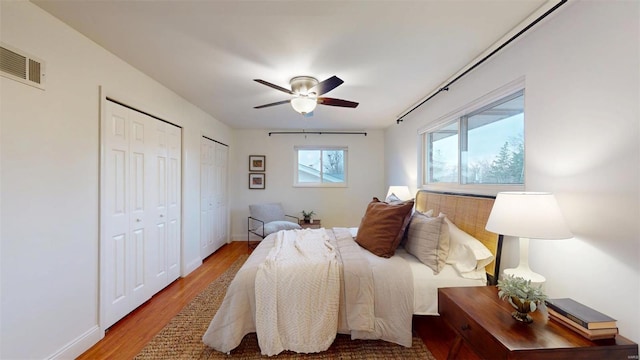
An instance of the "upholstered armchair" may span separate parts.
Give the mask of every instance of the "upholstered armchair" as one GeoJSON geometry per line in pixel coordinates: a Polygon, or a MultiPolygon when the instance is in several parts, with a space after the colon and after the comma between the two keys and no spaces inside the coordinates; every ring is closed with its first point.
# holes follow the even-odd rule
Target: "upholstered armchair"
{"type": "Polygon", "coordinates": [[[281,230],[300,229],[299,218],[297,217],[285,214],[281,203],[267,203],[265,204],[259,204],[249,205],[250,215],[247,220],[248,230],[248,235],[247,240],[249,249],[251,247],[249,241],[252,234],[256,235],[263,239],[270,234],[281,230]]]}

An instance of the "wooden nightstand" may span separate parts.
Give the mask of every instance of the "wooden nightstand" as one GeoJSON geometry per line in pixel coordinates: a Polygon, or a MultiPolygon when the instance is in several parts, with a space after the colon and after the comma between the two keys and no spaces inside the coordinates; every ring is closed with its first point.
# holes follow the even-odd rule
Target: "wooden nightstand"
{"type": "Polygon", "coordinates": [[[448,360],[455,358],[463,340],[480,357],[490,359],[617,359],[623,360],[638,359],[638,345],[619,335],[614,339],[591,341],[555,321],[549,320],[546,310],[541,309],[531,314],[534,320],[531,324],[520,323],[511,317],[513,309],[508,303],[499,299],[496,286],[477,287],[439,288],[438,293],[438,303],[439,313],[443,320],[456,332],[457,336],[449,352],[448,360]]]}
{"type": "Polygon", "coordinates": [[[310,223],[306,223],[303,219],[299,221],[299,225],[304,229],[306,228],[317,229],[321,228],[321,220],[319,219],[315,219],[311,222],[310,223]]]}

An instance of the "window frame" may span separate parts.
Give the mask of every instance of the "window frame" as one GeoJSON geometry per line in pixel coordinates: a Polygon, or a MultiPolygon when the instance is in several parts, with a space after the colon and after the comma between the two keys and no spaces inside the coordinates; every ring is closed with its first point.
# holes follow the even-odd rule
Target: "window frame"
{"type": "MultiPolygon", "coordinates": [[[[294,168],[293,177],[293,187],[312,188],[344,188],[348,187],[348,146],[333,146],[311,145],[296,145],[294,148],[294,160],[293,164],[294,168]],[[299,151],[302,150],[308,151],[310,150],[321,151],[321,162],[322,160],[324,151],[334,151],[338,150],[343,151],[343,158],[344,180],[343,182],[299,182],[299,151]]],[[[321,173],[322,171],[323,166],[321,166],[321,173]]]]}
{"type": "MultiPolygon", "coordinates": [[[[473,192],[483,194],[489,194],[494,195],[501,191],[521,191],[525,190],[526,178],[526,174],[523,179],[523,184],[491,184],[463,183],[461,140],[464,120],[471,116],[505,101],[517,97],[521,92],[523,97],[526,95],[524,78],[520,78],[450,113],[423,127],[418,129],[419,143],[419,157],[420,161],[419,166],[419,186],[424,189],[446,191],[473,192]],[[458,152],[457,157],[458,165],[457,182],[450,182],[428,183],[429,172],[428,162],[428,135],[439,129],[457,122],[458,138],[458,152]]],[[[525,152],[524,164],[526,173],[526,152],[525,152]]]]}

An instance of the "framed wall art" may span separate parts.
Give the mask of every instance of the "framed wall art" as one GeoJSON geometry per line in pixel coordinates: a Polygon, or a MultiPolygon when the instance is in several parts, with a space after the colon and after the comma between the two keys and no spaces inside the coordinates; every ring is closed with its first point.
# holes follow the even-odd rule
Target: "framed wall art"
{"type": "Polygon", "coordinates": [[[249,171],[254,172],[264,172],[266,168],[266,156],[262,155],[250,155],[249,158],[249,171]]]}
{"type": "Polygon", "coordinates": [[[265,189],[265,174],[263,173],[249,173],[249,189],[265,189]]]}

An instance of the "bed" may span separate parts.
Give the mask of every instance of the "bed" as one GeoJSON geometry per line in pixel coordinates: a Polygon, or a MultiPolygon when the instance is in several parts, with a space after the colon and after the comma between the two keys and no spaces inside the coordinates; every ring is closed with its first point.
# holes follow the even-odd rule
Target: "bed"
{"type": "MultiPolygon", "coordinates": [[[[221,352],[230,353],[248,333],[257,332],[262,355],[274,355],[286,350],[304,353],[320,352],[328,348],[337,333],[350,334],[352,339],[379,339],[410,347],[412,340],[412,315],[437,315],[437,291],[439,287],[494,284],[499,268],[501,237],[484,229],[494,200],[490,197],[440,193],[420,190],[413,201],[393,205],[374,200],[368,207],[359,229],[347,228],[292,230],[269,235],[257,246],[231,283],[221,306],[203,337],[204,343],[221,352]],[[410,206],[413,211],[404,217],[403,227],[399,230],[392,256],[382,255],[363,241],[367,231],[386,237],[378,228],[370,227],[367,222],[374,208],[396,209],[402,205],[405,209],[410,206]],[[426,254],[422,249],[424,229],[435,231],[436,245],[431,245],[426,254]],[[445,241],[448,245],[446,259],[441,255],[445,241]],[[435,222],[442,225],[434,228],[435,222]]],[[[372,220],[377,226],[392,217],[385,213],[384,217],[372,220]]]]}

